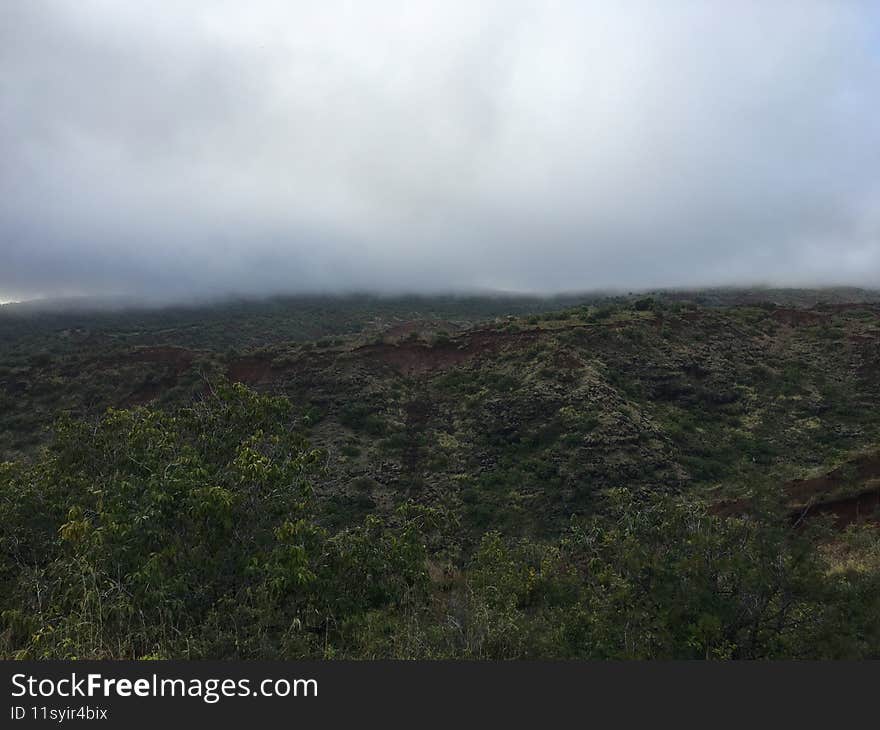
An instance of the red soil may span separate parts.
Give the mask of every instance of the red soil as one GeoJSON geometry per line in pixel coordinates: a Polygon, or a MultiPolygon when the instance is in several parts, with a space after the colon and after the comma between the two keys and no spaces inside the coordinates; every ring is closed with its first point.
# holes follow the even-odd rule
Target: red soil
{"type": "MultiPolygon", "coordinates": [[[[783,485],[792,521],[798,524],[805,519],[819,515],[832,515],[835,527],[842,528],[857,522],[880,522],[878,510],[880,506],[880,451],[860,456],[824,475],[808,479],[792,480],[783,485]],[[861,490],[838,496],[832,496],[853,483],[861,485],[861,490]]],[[[751,508],[751,501],[747,499],[721,501],[710,508],[710,512],[719,516],[729,517],[747,514],[751,508]]]]}
{"type": "Polygon", "coordinates": [[[460,349],[453,345],[432,346],[419,342],[404,341],[398,344],[379,344],[369,345],[356,349],[356,353],[392,367],[403,375],[410,376],[447,368],[472,358],[475,354],[468,348],[460,349]]]}
{"type": "Polygon", "coordinates": [[[771,317],[779,322],[795,327],[798,326],[806,326],[818,324],[826,317],[815,312],[802,309],[784,308],[778,308],[773,310],[771,317]]]}
{"type": "Polygon", "coordinates": [[[422,333],[437,332],[443,330],[450,332],[454,332],[460,329],[460,326],[448,321],[436,320],[411,320],[409,321],[399,322],[389,327],[383,334],[388,337],[395,339],[406,337],[415,333],[422,333]]]}
{"type": "Polygon", "coordinates": [[[859,302],[852,302],[850,303],[826,304],[819,304],[814,308],[819,310],[839,312],[854,310],[863,310],[870,311],[876,314],[880,314],[880,304],[873,302],[857,303],[859,302]]]}
{"type": "Polygon", "coordinates": [[[790,498],[792,503],[803,504],[816,501],[838,489],[849,481],[856,480],[861,483],[880,477],[880,452],[860,456],[843,466],[839,467],[824,475],[808,479],[794,480],[787,482],[784,487],[786,495],[790,498]]]}
{"type": "Polygon", "coordinates": [[[172,370],[179,375],[190,367],[196,356],[194,352],[183,348],[168,346],[155,346],[135,349],[123,356],[123,360],[138,362],[147,362],[167,365],[172,370]]]}
{"type": "Polygon", "coordinates": [[[233,382],[241,382],[247,384],[255,384],[264,382],[271,379],[274,369],[270,358],[258,356],[247,356],[236,359],[229,364],[227,371],[227,378],[233,382]]]}
{"type": "Polygon", "coordinates": [[[390,366],[407,377],[445,369],[488,354],[493,354],[512,345],[519,345],[536,340],[545,333],[540,330],[526,330],[514,332],[484,329],[472,331],[459,336],[446,343],[431,345],[417,341],[405,341],[395,344],[383,343],[363,346],[354,351],[357,355],[364,356],[390,366]]]}
{"type": "Polygon", "coordinates": [[[144,382],[125,398],[123,405],[127,406],[142,405],[150,402],[156,398],[164,391],[176,385],[180,375],[190,368],[197,354],[184,348],[168,346],[149,347],[137,348],[121,356],[120,361],[125,363],[138,362],[152,363],[165,366],[165,373],[157,379],[144,382]]]}
{"type": "Polygon", "coordinates": [[[829,515],[833,517],[834,526],[841,529],[851,524],[868,522],[873,523],[880,523],[880,488],[871,488],[861,493],[843,498],[833,500],[806,507],[796,515],[796,522],[800,522],[805,517],[810,517],[818,515],[829,515]]]}
{"type": "Polygon", "coordinates": [[[144,384],[135,389],[125,400],[125,406],[131,406],[144,405],[152,401],[159,396],[164,388],[173,386],[174,382],[159,382],[157,381],[144,384]]]}

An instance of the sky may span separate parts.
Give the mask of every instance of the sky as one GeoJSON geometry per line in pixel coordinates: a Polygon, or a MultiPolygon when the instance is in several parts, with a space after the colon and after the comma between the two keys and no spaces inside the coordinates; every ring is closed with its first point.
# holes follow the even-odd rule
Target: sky
{"type": "Polygon", "coordinates": [[[4,0],[0,5],[0,300],[81,295],[121,295],[162,301],[218,295],[348,291],[413,292],[491,290],[545,292],[734,285],[880,285],[880,4],[845,0],[545,2],[248,1],[4,0]]]}

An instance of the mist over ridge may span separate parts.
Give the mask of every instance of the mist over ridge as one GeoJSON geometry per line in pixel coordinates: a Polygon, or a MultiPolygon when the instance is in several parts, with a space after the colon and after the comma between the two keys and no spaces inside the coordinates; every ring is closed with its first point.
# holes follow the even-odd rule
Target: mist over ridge
{"type": "Polygon", "coordinates": [[[540,293],[768,284],[776,286],[880,286],[880,127],[876,126],[880,13],[871,3],[738,3],[721,7],[690,3],[500,3],[253,3],[154,3],[149,9],[94,0],[90,2],[11,2],[4,5],[0,25],[0,256],[0,301],[78,296],[118,296],[151,303],[281,294],[505,292],[540,293]]]}

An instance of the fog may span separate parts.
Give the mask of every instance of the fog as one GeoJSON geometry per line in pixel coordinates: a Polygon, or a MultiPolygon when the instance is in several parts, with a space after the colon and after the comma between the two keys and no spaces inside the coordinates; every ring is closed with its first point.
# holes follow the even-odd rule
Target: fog
{"type": "Polygon", "coordinates": [[[872,2],[453,2],[152,2],[7,0],[0,5],[0,301],[46,296],[109,295],[165,300],[228,294],[501,290],[531,292],[753,284],[880,286],[880,9],[872,2]]]}

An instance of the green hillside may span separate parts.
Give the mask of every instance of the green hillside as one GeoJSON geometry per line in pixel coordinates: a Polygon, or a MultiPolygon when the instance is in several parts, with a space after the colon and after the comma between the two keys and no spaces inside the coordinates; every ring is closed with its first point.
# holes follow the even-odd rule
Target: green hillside
{"type": "Polygon", "coordinates": [[[593,299],[346,299],[331,307],[288,300],[153,312],[5,313],[0,323],[0,473],[4,656],[361,657],[864,657],[880,655],[880,640],[873,619],[880,605],[880,549],[873,516],[880,502],[880,306],[866,293],[711,292],[593,299]]]}

